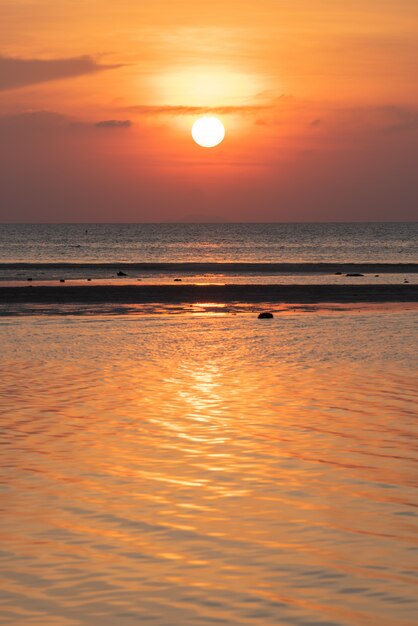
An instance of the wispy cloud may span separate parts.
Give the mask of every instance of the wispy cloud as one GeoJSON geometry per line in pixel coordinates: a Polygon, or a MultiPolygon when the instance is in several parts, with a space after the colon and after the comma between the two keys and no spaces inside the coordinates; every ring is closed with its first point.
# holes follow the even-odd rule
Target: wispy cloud
{"type": "Polygon", "coordinates": [[[367,132],[375,134],[396,133],[418,130],[418,108],[414,107],[410,107],[400,104],[391,104],[387,105],[378,105],[366,107],[347,107],[332,111],[324,112],[324,116],[328,115],[331,127],[334,131],[343,130],[352,134],[367,132]]]}
{"type": "Polygon", "coordinates": [[[394,132],[414,130],[418,129],[418,108],[407,107],[399,105],[389,105],[377,108],[376,111],[384,118],[386,118],[386,125],[384,129],[389,132],[394,132]]]}
{"type": "Polygon", "coordinates": [[[126,110],[149,116],[156,115],[192,115],[215,114],[253,114],[274,109],[274,104],[269,104],[263,105],[247,105],[206,107],[200,106],[172,105],[137,105],[129,107],[126,110]]]}
{"type": "Polygon", "coordinates": [[[110,119],[112,120],[103,120],[96,123],[95,126],[98,128],[109,129],[113,129],[128,128],[132,126],[132,122],[128,119],[124,120],[110,119]]]}
{"type": "Polygon", "coordinates": [[[95,73],[100,71],[112,69],[120,67],[120,65],[99,64],[91,56],[85,56],[63,59],[51,59],[47,60],[33,59],[24,59],[0,56],[0,90],[8,90],[45,82],[62,79],[66,79],[82,75],[95,73]]]}
{"type": "Polygon", "coordinates": [[[86,121],[71,117],[54,111],[41,110],[39,111],[32,111],[15,114],[0,115],[0,130],[2,133],[15,134],[23,133],[26,135],[33,132],[37,133],[54,134],[63,131],[87,132],[96,129],[125,129],[130,128],[133,124],[131,120],[127,119],[117,119],[101,120],[97,122],[86,121]]]}

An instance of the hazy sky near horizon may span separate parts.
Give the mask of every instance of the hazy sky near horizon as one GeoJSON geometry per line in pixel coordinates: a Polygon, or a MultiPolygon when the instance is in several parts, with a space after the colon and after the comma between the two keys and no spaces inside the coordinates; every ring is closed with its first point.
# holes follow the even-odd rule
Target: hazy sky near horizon
{"type": "Polygon", "coordinates": [[[414,0],[213,0],[209,3],[190,0],[43,0],[0,0],[0,222],[191,221],[285,221],[418,220],[418,3],[414,0]],[[215,113],[226,126],[226,140],[215,149],[199,148],[190,137],[191,124],[204,113],[215,113]]]}

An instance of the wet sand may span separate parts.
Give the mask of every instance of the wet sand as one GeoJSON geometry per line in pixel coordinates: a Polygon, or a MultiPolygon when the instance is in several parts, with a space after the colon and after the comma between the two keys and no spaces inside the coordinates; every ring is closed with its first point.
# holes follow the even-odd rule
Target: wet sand
{"type": "Polygon", "coordinates": [[[117,304],[174,303],[186,302],[193,303],[221,302],[226,303],[240,302],[247,303],[298,303],[302,304],[327,303],[347,303],[418,302],[418,286],[410,284],[354,285],[253,285],[234,284],[228,285],[203,285],[178,284],[174,285],[144,285],[96,286],[92,285],[80,286],[41,286],[31,285],[19,287],[0,287],[0,304],[4,305],[20,303],[67,304],[113,303],[117,304]]]}

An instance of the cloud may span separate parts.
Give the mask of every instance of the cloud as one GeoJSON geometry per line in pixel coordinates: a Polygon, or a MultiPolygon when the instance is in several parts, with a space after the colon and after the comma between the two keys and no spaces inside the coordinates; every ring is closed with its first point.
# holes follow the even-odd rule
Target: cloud
{"type": "Polygon", "coordinates": [[[2,134],[7,132],[10,135],[22,133],[26,135],[31,132],[42,133],[55,133],[58,131],[88,131],[95,128],[108,129],[119,129],[130,128],[132,125],[132,121],[128,119],[120,120],[116,119],[102,120],[95,123],[88,122],[71,117],[54,111],[42,110],[0,115],[0,130],[2,134]]]}
{"type": "Polygon", "coordinates": [[[22,59],[0,56],[0,91],[5,90],[14,89],[26,86],[56,80],[70,78],[77,76],[94,73],[105,70],[121,67],[120,65],[107,65],[98,63],[89,56],[85,56],[63,59],[51,59],[47,60],[31,59],[22,59]]]}
{"type": "Polygon", "coordinates": [[[97,128],[112,129],[124,128],[128,128],[132,126],[132,121],[128,119],[124,120],[120,120],[112,119],[110,120],[105,120],[97,122],[95,125],[97,128]]]}
{"type": "Polygon", "coordinates": [[[396,105],[388,105],[377,108],[376,112],[384,118],[386,122],[385,130],[389,132],[394,132],[414,130],[418,129],[418,108],[412,108],[396,105]]]}
{"type": "Polygon", "coordinates": [[[411,132],[418,130],[418,108],[414,107],[408,107],[401,104],[389,104],[364,107],[357,107],[343,108],[326,112],[335,131],[338,129],[353,134],[364,133],[381,134],[411,132]]]}
{"type": "Polygon", "coordinates": [[[269,104],[265,105],[247,105],[206,107],[200,106],[172,105],[139,105],[128,107],[128,110],[145,115],[192,115],[215,114],[252,114],[274,109],[274,105],[269,104]]]}

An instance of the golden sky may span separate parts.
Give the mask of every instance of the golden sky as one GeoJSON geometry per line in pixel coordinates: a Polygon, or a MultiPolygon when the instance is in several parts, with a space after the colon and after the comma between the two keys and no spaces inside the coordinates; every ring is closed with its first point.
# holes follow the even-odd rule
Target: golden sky
{"type": "Polygon", "coordinates": [[[192,0],[49,0],[0,0],[0,141],[0,183],[3,190],[2,221],[124,221],[206,220],[263,221],[416,219],[418,191],[415,174],[418,151],[418,3],[414,0],[285,0],[248,0],[199,2],[192,0]],[[216,149],[201,149],[193,143],[189,132],[194,120],[208,112],[218,115],[226,127],[226,140],[216,149]]]}

